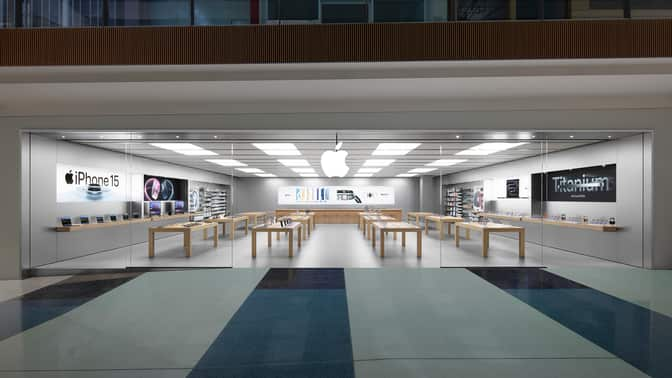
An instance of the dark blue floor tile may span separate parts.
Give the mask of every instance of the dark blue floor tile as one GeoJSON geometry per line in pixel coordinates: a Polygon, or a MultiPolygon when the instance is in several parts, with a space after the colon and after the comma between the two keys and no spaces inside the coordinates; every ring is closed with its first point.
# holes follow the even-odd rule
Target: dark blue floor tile
{"type": "Polygon", "coordinates": [[[345,289],[345,280],[343,268],[271,268],[257,286],[257,289],[345,289]]]}
{"type": "Polygon", "coordinates": [[[483,269],[474,273],[503,289],[503,290],[580,335],[639,369],[652,377],[672,377],[672,349],[669,344],[672,339],[672,318],[579,284],[574,285],[571,281],[543,270],[534,273],[529,270],[511,269],[506,273],[483,269]]]}
{"type": "Polygon", "coordinates": [[[121,285],[138,276],[140,272],[130,274],[106,275],[96,275],[76,276],[10,300],[0,303],[0,341],[38,325],[62,315],[83,304],[121,285]]]}
{"type": "MultiPolygon", "coordinates": [[[[309,289],[295,283],[310,282],[299,279],[287,289],[256,289],[245,301],[192,371],[189,377],[354,377],[354,371],[346,293],[344,289],[309,289]]],[[[325,276],[334,276],[333,272],[326,271],[325,276]]],[[[324,284],[324,278],[318,280],[324,284]]]]}
{"type": "Polygon", "coordinates": [[[578,288],[585,288],[585,286],[538,268],[469,268],[467,269],[501,289],[523,288],[532,289],[578,288]]]}

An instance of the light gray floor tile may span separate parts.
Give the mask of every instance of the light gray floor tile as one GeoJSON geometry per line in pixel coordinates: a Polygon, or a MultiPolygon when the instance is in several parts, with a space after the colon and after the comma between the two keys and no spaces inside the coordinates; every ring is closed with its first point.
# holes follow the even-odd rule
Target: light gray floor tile
{"type": "Polygon", "coordinates": [[[188,369],[193,367],[265,273],[263,269],[208,270],[147,273],[85,304],[62,316],[0,342],[0,370],[38,370],[121,369],[166,369],[175,368],[188,369]]]}
{"type": "Polygon", "coordinates": [[[650,270],[626,266],[612,267],[556,267],[548,268],[549,271],[619,298],[672,317],[672,295],[669,294],[672,287],[672,270],[650,270]]]}
{"type": "Polygon", "coordinates": [[[91,370],[69,371],[26,371],[18,372],[0,371],[0,375],[4,378],[184,378],[190,373],[191,369],[153,369],[151,370],[91,370]]]}
{"type": "Polygon", "coordinates": [[[4,301],[21,296],[28,293],[64,280],[71,276],[53,276],[51,277],[33,277],[21,280],[8,280],[0,281],[0,301],[4,301]]]}
{"type": "Polygon", "coordinates": [[[345,273],[353,348],[355,360],[385,358],[559,358],[612,357],[612,355],[511,296],[464,269],[347,269],[345,273]]]}
{"type": "Polygon", "coordinates": [[[408,377],[423,378],[468,377],[491,378],[519,378],[524,377],[547,378],[593,378],[598,377],[621,378],[649,377],[620,359],[476,359],[474,360],[395,360],[355,361],[355,367],[356,377],[377,378],[404,378],[408,377]]]}

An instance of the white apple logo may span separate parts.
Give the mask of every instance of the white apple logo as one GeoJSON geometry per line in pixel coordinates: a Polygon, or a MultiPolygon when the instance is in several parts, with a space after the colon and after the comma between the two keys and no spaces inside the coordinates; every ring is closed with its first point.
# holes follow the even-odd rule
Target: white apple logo
{"type": "Polygon", "coordinates": [[[323,153],[321,157],[321,165],[322,169],[327,177],[343,177],[349,172],[349,168],[346,164],[346,158],[349,152],[342,150],[335,151],[329,150],[323,153]]]}

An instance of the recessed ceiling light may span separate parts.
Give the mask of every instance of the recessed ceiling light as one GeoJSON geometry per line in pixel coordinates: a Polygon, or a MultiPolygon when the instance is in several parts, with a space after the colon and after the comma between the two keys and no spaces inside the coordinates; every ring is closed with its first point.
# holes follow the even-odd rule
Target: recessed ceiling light
{"type": "Polygon", "coordinates": [[[610,135],[609,134],[608,139],[612,139],[612,136],[610,135]]]}
{"type": "Polygon", "coordinates": [[[174,137],[177,139],[180,139],[180,136],[178,135],[174,137]]]}
{"type": "Polygon", "coordinates": [[[205,161],[227,167],[243,167],[248,165],[243,163],[242,163],[236,160],[228,159],[206,159],[205,161]]]}
{"type": "Polygon", "coordinates": [[[487,155],[517,147],[523,145],[527,144],[527,142],[510,143],[504,142],[494,142],[492,143],[483,143],[472,147],[466,150],[461,151],[455,154],[458,155],[474,155],[478,156],[487,155]]]}
{"type": "Polygon", "coordinates": [[[316,173],[314,169],[315,168],[309,167],[307,168],[292,168],[292,172],[293,171],[297,173],[316,173]]]}
{"type": "Polygon", "coordinates": [[[574,138],[574,135],[572,135],[568,136],[572,139],[574,138]]]}
{"type": "Polygon", "coordinates": [[[440,159],[425,165],[427,166],[434,167],[446,167],[450,166],[464,162],[468,161],[464,159],[440,159]]]}
{"type": "Polygon", "coordinates": [[[215,134],[214,139],[218,139],[218,136],[216,135],[215,134]]]}
{"type": "Polygon", "coordinates": [[[438,168],[416,168],[411,170],[410,169],[409,173],[427,173],[433,171],[434,171],[438,168]]]}
{"type": "Polygon", "coordinates": [[[61,138],[64,139],[67,137],[64,135],[62,135],[61,138]]]}
{"type": "Polygon", "coordinates": [[[269,173],[257,173],[256,176],[261,177],[267,178],[278,177],[275,174],[269,173]]]}
{"type": "Polygon", "coordinates": [[[360,168],[358,171],[358,173],[377,173],[381,171],[383,169],[381,168],[377,168],[369,167],[367,168],[360,168]]]}
{"type": "Polygon", "coordinates": [[[300,152],[293,143],[255,143],[252,145],[261,150],[268,155],[275,156],[298,156],[302,154],[300,152]]]}
{"type": "Polygon", "coordinates": [[[354,173],[354,177],[358,177],[362,178],[367,177],[371,177],[374,175],[371,173],[356,173],[355,175],[354,173]]]}
{"type": "Polygon", "coordinates": [[[396,160],[392,159],[368,159],[363,163],[363,167],[385,167],[390,165],[396,160]]]}
{"type": "Polygon", "coordinates": [[[304,159],[280,159],[277,161],[288,167],[309,167],[310,165],[308,161],[304,159]]]}
{"type": "Polygon", "coordinates": [[[396,177],[413,177],[417,176],[417,174],[407,173],[404,173],[396,175],[396,177]]]}
{"type": "Polygon", "coordinates": [[[172,151],[183,155],[194,156],[210,156],[217,155],[217,153],[204,149],[196,145],[189,143],[150,143],[152,146],[172,151]]]}
{"type": "Polygon", "coordinates": [[[389,156],[398,155],[404,155],[408,154],[412,150],[417,148],[422,144],[418,143],[382,143],[377,146],[376,150],[373,151],[372,155],[391,155],[389,156]]]}
{"type": "Polygon", "coordinates": [[[258,168],[236,168],[236,170],[246,173],[264,173],[264,171],[258,168]]]}
{"type": "Polygon", "coordinates": [[[301,177],[305,177],[307,178],[314,177],[318,177],[320,176],[316,173],[304,173],[300,174],[301,177]]]}
{"type": "Polygon", "coordinates": [[[456,139],[460,139],[460,135],[456,135],[456,139]]]}

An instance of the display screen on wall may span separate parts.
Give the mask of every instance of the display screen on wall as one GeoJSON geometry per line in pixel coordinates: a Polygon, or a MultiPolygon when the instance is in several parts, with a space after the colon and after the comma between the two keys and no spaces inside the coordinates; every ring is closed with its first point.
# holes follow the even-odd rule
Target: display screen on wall
{"type": "Polygon", "coordinates": [[[187,180],[154,176],[144,175],[144,183],[143,187],[144,193],[144,201],[166,201],[175,200],[186,201],[187,184],[188,184],[187,180]]]}
{"type": "Polygon", "coordinates": [[[580,168],[546,173],[544,182],[546,187],[546,201],[567,201],[590,202],[616,202],[616,164],[604,165],[580,168]]]}
{"type": "Polygon", "coordinates": [[[127,201],[127,197],[126,175],[119,171],[114,169],[84,167],[75,165],[58,163],[56,171],[57,189],[57,202],[77,202],[100,201],[127,201]]]}
{"type": "Polygon", "coordinates": [[[313,205],[317,204],[328,205],[353,204],[370,205],[393,205],[395,202],[394,189],[390,187],[378,186],[291,186],[278,188],[278,204],[283,205],[313,205]]]}

